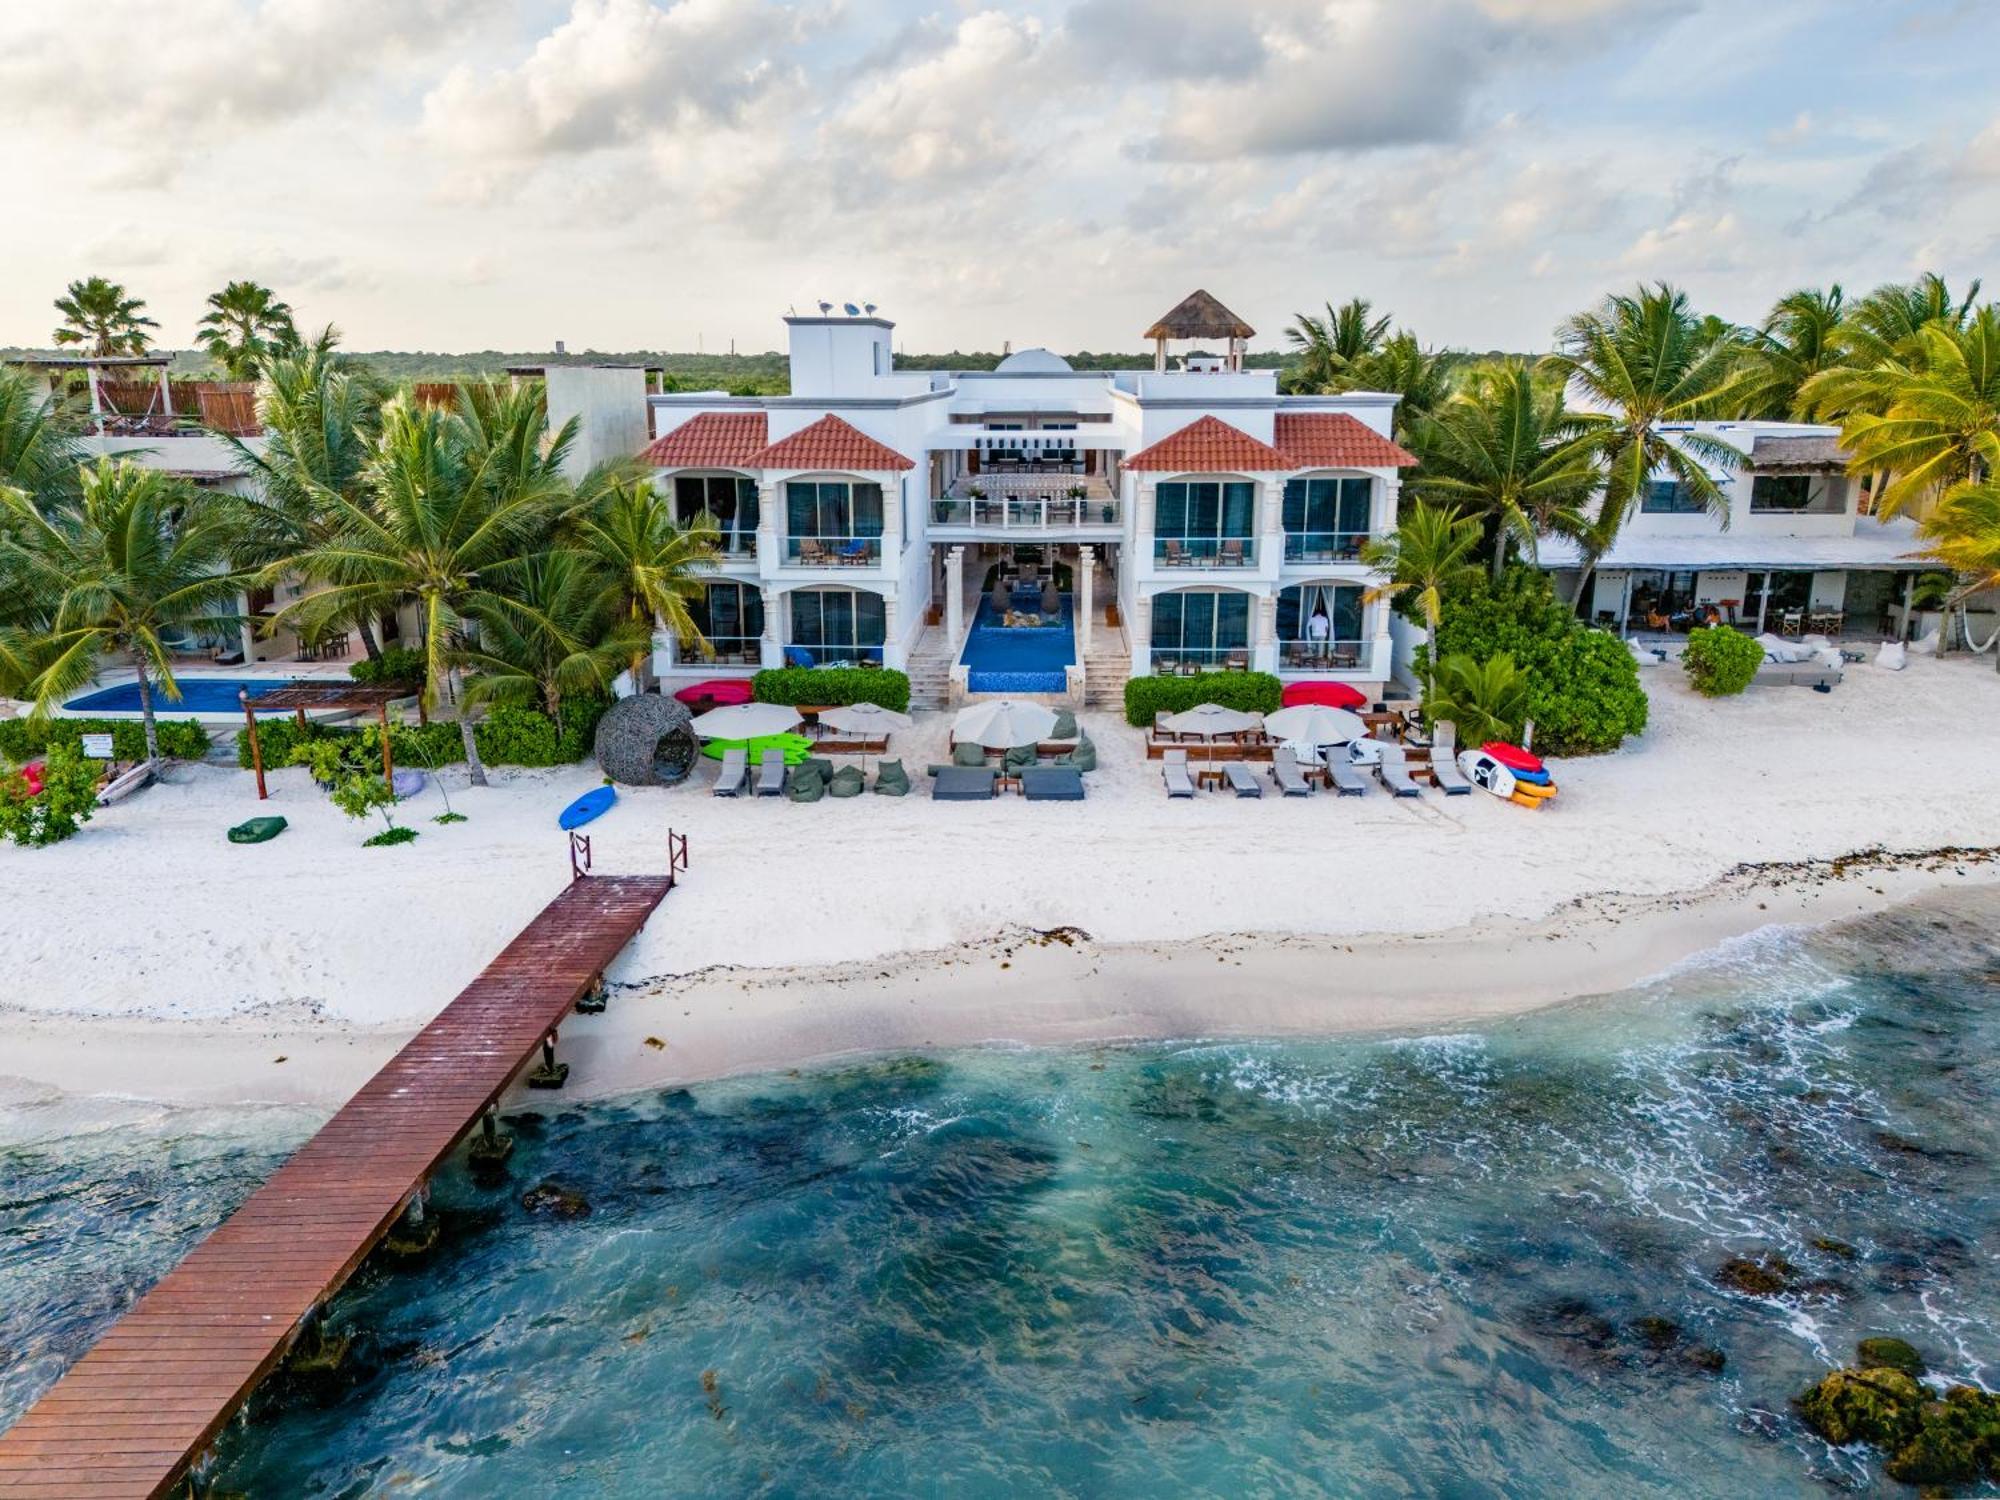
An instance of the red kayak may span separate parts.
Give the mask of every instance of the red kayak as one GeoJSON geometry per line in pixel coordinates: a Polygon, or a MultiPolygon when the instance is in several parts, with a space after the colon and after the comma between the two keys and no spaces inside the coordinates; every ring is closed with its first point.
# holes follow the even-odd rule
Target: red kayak
{"type": "Polygon", "coordinates": [[[1281,702],[1284,707],[1308,704],[1343,709],[1358,709],[1367,707],[1368,700],[1365,695],[1347,683],[1321,681],[1289,683],[1283,688],[1281,702]]]}
{"type": "Polygon", "coordinates": [[[1513,771],[1541,772],[1546,769],[1542,760],[1521,747],[1497,741],[1488,741],[1480,747],[1502,765],[1513,771]]]}

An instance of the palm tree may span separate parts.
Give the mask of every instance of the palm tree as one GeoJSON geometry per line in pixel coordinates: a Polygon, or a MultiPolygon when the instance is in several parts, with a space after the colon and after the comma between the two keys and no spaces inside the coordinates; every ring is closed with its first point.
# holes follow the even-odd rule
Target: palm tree
{"type": "Polygon", "coordinates": [[[154,687],[171,700],[180,696],[163,636],[173,628],[215,623],[230,616],[243,581],[229,566],[229,527],[216,498],[156,469],[107,458],[82,471],[78,496],[43,511],[20,490],[0,490],[0,503],[12,525],[0,532],[0,565],[33,600],[34,621],[6,628],[5,657],[35,667],[24,689],[39,716],[94,679],[106,654],[127,653],[135,665],[149,763],[157,774],[159,762],[154,687]]]}
{"type": "Polygon", "coordinates": [[[51,502],[74,494],[81,452],[65,421],[67,414],[60,403],[43,391],[40,381],[26,371],[0,366],[0,486],[21,489],[37,500],[51,502]]]}
{"type": "Polygon", "coordinates": [[[1733,376],[1718,397],[1719,408],[1736,417],[1783,420],[1801,411],[1800,391],[1808,380],[1826,370],[1847,366],[1850,346],[1842,334],[1848,316],[1842,287],[1836,283],[1826,289],[1801,288],[1778,300],[1759,329],[1750,335],[1733,376]]]}
{"type": "Polygon", "coordinates": [[[1799,410],[1804,415],[1838,419],[1857,413],[1884,414],[1904,380],[1923,371],[1925,358],[1919,334],[1927,327],[1938,326],[1953,334],[1964,331],[1981,286],[1974,280],[1962,297],[1954,296],[1944,279],[1928,272],[1913,283],[1885,283],[1855,304],[1838,329],[1839,361],[1808,380],[1800,393],[1799,410]]]}
{"type": "Polygon", "coordinates": [[[1530,680],[1508,653],[1499,653],[1480,663],[1465,653],[1458,653],[1445,657],[1438,665],[1432,693],[1428,695],[1423,709],[1430,721],[1449,720],[1456,726],[1461,743],[1478,744],[1493,740],[1517,741],[1528,714],[1530,680]]]}
{"type": "Polygon", "coordinates": [[[156,321],[143,315],[144,301],[128,295],[123,287],[100,276],[70,282],[65,295],[56,299],[54,305],[64,320],[52,335],[53,341],[59,347],[88,345],[90,354],[102,357],[143,354],[152,340],[147,330],[159,327],[156,321]]]}
{"type": "Polygon", "coordinates": [[[628,664],[635,687],[641,687],[654,622],[706,655],[711,651],[688,606],[706,590],[702,576],[714,563],[721,535],[713,518],[705,514],[685,528],[675,522],[669,499],[654,489],[649,476],[638,476],[614,483],[601,501],[572,520],[573,542],[613,578],[619,597],[619,615],[644,627],[644,637],[636,639],[628,664]]]}
{"type": "Polygon", "coordinates": [[[1524,361],[1508,359],[1474,369],[1464,390],[1412,425],[1409,437],[1423,463],[1412,486],[1419,498],[1458,504],[1480,518],[1490,546],[1493,578],[1500,578],[1515,544],[1532,561],[1541,535],[1556,534],[1580,540],[1590,527],[1583,510],[1601,482],[1587,425],[1565,409],[1563,386],[1556,382],[1539,382],[1524,361]]]}
{"type": "Polygon", "coordinates": [[[277,299],[269,289],[250,280],[229,281],[223,289],[207,297],[207,311],[198,324],[198,340],[209,355],[222,364],[230,380],[255,380],[273,353],[297,348],[299,342],[290,307],[277,299]]]}
{"type": "MultiPolygon", "coordinates": [[[[235,552],[237,562],[266,570],[266,581],[274,583],[291,571],[293,559],[335,538],[345,515],[337,501],[363,502],[365,473],[379,426],[381,395],[371,380],[337,355],[338,331],[329,325],[309,344],[274,352],[266,366],[257,406],[265,441],[260,451],[228,435],[240,469],[258,480],[249,493],[236,497],[240,530],[235,552]]],[[[346,617],[328,622],[356,630],[370,660],[381,657],[372,621],[390,601],[355,595],[346,617]]]]}
{"type": "Polygon", "coordinates": [[[1374,317],[1369,301],[1356,297],[1336,308],[1329,302],[1322,317],[1299,312],[1285,336],[1301,354],[1290,378],[1290,389],[1300,392],[1320,392],[1338,388],[1335,383],[1354,362],[1379,349],[1392,321],[1388,316],[1374,317]]]}
{"type": "Polygon", "coordinates": [[[1419,503],[1400,519],[1398,527],[1387,537],[1366,545],[1362,560],[1387,576],[1387,582],[1366,591],[1366,601],[1414,594],[1432,641],[1436,642],[1444,596],[1473,582],[1480,573],[1474,560],[1481,536],[1480,522],[1449,506],[1419,503]]]}
{"type": "MultiPolygon", "coordinates": [[[[324,585],[277,612],[308,623],[336,620],[386,599],[413,601],[421,609],[426,670],[421,702],[434,708],[468,650],[475,621],[500,614],[507,602],[501,588],[510,572],[540,551],[574,493],[560,472],[576,428],[569,423],[543,451],[544,403],[488,390],[483,396],[467,390],[454,413],[421,406],[402,394],[382,408],[380,436],[365,470],[361,497],[323,492],[335,518],[329,535],[291,558],[291,567],[324,585]]],[[[469,708],[461,705],[460,732],[474,785],[486,785],[469,708]]]]}
{"type": "Polygon", "coordinates": [[[650,646],[651,623],[625,614],[619,581],[585,554],[561,550],[530,557],[521,563],[488,571],[489,591],[477,610],[478,632],[458,656],[466,677],[465,703],[468,707],[488,702],[539,706],[552,720],[559,717],[564,695],[608,691],[615,677],[650,646]]]}
{"type": "Polygon", "coordinates": [[[1741,346],[1727,331],[1694,315],[1686,294],[1662,283],[1608,298],[1599,308],[1575,315],[1558,330],[1559,351],[1543,358],[1541,368],[1560,377],[1588,408],[1605,414],[1583,418],[1593,432],[1595,453],[1605,472],[1604,492],[1597,515],[1583,541],[1583,556],[1572,600],[1581,598],[1599,559],[1608,551],[1653,474],[1664,471],[1705,508],[1727,519],[1727,500],[1710,469],[1735,467],[1745,456],[1726,442],[1695,432],[1662,433],[1659,425],[1711,415],[1741,346]]]}
{"type": "Polygon", "coordinates": [[[1916,331],[1910,354],[1889,383],[1889,404],[1881,415],[1865,411],[1850,412],[1843,426],[1843,441],[1851,453],[1850,473],[1888,475],[1888,482],[1877,490],[1877,510],[1886,516],[1962,484],[1977,484],[2000,471],[2000,307],[1989,303],[1961,328],[1944,319],[1933,320],[1916,331]]]}
{"type": "Polygon", "coordinates": [[[1330,384],[1334,389],[1391,392],[1399,397],[1395,418],[1399,439],[1420,419],[1435,409],[1452,393],[1452,361],[1447,354],[1424,348],[1413,333],[1400,329],[1377,348],[1357,358],[1330,384]]]}

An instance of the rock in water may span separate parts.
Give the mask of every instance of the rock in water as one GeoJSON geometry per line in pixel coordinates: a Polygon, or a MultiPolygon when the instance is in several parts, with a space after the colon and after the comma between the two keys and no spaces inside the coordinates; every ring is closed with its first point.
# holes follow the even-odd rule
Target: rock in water
{"type": "Polygon", "coordinates": [[[1782,1256],[1771,1251],[1753,1258],[1732,1256],[1715,1271],[1714,1279],[1720,1286],[1754,1296],[1774,1296],[1791,1288],[1797,1281],[1797,1268],[1782,1256]]]}
{"type": "Polygon", "coordinates": [[[531,1214],[566,1219],[576,1219],[590,1216],[591,1206],[581,1193],[566,1188],[551,1180],[545,1180],[526,1192],[521,1199],[522,1207],[531,1214]]]}
{"type": "Polygon", "coordinates": [[[1895,1370],[1914,1378],[1923,1376],[1926,1367],[1924,1361],[1915,1347],[1902,1339],[1884,1336],[1861,1339],[1857,1345],[1857,1363],[1864,1369],[1886,1369],[1895,1370]]]}
{"type": "Polygon", "coordinates": [[[1886,1473],[1892,1478],[1913,1485],[1951,1485],[2000,1474],[2000,1396],[1963,1386],[1952,1387],[1942,1400],[1929,1399],[1927,1390],[1902,1370],[1885,1368],[1835,1370],[1799,1398],[1800,1415],[1814,1431],[1838,1446],[1863,1441],[1887,1453],[1886,1473]]]}
{"type": "Polygon", "coordinates": [[[1894,1369],[1834,1370],[1804,1394],[1799,1402],[1801,1416],[1813,1430],[1836,1446],[1863,1441],[1895,1453],[1912,1440],[1919,1429],[1925,1393],[1912,1377],[1894,1369]]]}

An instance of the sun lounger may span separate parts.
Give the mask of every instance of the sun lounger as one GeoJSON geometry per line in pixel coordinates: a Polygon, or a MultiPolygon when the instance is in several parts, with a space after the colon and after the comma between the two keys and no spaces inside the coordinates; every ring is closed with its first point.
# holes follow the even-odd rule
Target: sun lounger
{"type": "Polygon", "coordinates": [[[1292,750],[1283,745],[1274,749],[1272,765],[1272,778],[1279,786],[1283,795],[1304,797],[1311,795],[1311,787],[1303,775],[1292,750]]]}
{"type": "Polygon", "coordinates": [[[784,752],[779,749],[766,749],[761,757],[755,790],[757,796],[778,796],[783,793],[786,774],[784,752]]]}
{"type": "Polygon", "coordinates": [[[711,792],[716,796],[736,797],[741,795],[748,780],[747,750],[743,747],[731,747],[725,749],[717,776],[711,792]]]}
{"type": "Polygon", "coordinates": [[[1454,722],[1441,720],[1434,725],[1430,768],[1435,785],[1448,796],[1469,795],[1473,789],[1469,780],[1464,776],[1457,763],[1456,728],[1454,722]]]}
{"type": "Polygon", "coordinates": [[[1363,770],[1352,762],[1345,746],[1337,746],[1326,750],[1326,762],[1330,780],[1338,796],[1365,796],[1368,789],[1368,780],[1363,770]]]}
{"type": "Polygon", "coordinates": [[[1223,775],[1236,796],[1240,798],[1262,798],[1262,786],[1251,773],[1246,763],[1242,761],[1228,761],[1222,767],[1223,775]]]}
{"type": "Polygon", "coordinates": [[[938,768],[933,785],[932,799],[945,801],[990,800],[994,799],[997,774],[992,768],[947,766],[938,768]]]}
{"type": "Polygon", "coordinates": [[[1169,798],[1193,798],[1197,792],[1189,773],[1188,760],[1186,750],[1168,750],[1162,762],[1163,776],[1169,798]]]}
{"type": "Polygon", "coordinates": [[[1420,796],[1420,791],[1410,776],[1405,752],[1399,744],[1383,743],[1376,772],[1386,788],[1396,797],[1416,798],[1420,796]]]}
{"type": "Polygon", "coordinates": [[[1032,767],[1023,769],[1020,774],[1022,794],[1025,800],[1047,800],[1076,801],[1085,800],[1085,791],[1081,772],[1072,767],[1032,767]]]}

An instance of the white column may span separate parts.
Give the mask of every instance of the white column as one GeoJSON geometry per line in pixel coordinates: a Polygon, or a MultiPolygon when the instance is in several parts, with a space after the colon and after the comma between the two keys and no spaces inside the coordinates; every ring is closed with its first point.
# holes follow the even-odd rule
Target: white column
{"type": "Polygon", "coordinates": [[[1278,576],[1284,555],[1283,512],[1284,477],[1276,476],[1260,484],[1261,499],[1258,550],[1255,571],[1261,576],[1274,579],[1278,576]]]}
{"type": "Polygon", "coordinates": [[[906,670],[907,656],[900,634],[898,617],[899,611],[899,599],[893,594],[884,595],[884,631],[883,666],[897,670],[906,670]]]}
{"type": "Polygon", "coordinates": [[[163,366],[160,371],[159,382],[163,415],[170,417],[174,416],[172,401],[171,387],[168,368],[163,366]]]}
{"type": "Polygon", "coordinates": [[[1276,673],[1278,665],[1278,649],[1276,639],[1276,595],[1263,595],[1254,600],[1252,614],[1253,619],[1251,661],[1253,670],[1268,673],[1276,673]]]}
{"type": "MultiPolygon", "coordinates": [[[[759,647],[761,667],[768,669],[784,666],[782,643],[782,617],[787,607],[786,595],[765,589],[761,591],[764,610],[764,630],[759,647]]],[[[763,530],[760,524],[760,546],[763,530]]]]}
{"type": "Polygon", "coordinates": [[[1136,477],[1131,480],[1134,536],[1134,548],[1139,561],[1138,566],[1142,576],[1151,572],[1155,564],[1155,505],[1154,484],[1136,477]]]}
{"type": "Polygon", "coordinates": [[[1390,475],[1377,484],[1376,507],[1370,531],[1375,535],[1381,536],[1395,529],[1400,512],[1400,495],[1402,484],[1400,473],[1392,471],[1390,475]]]}
{"type": "Polygon", "coordinates": [[[903,490],[903,474],[891,472],[882,476],[883,512],[883,532],[880,543],[882,564],[893,566],[901,553],[903,490]]]}
{"type": "Polygon", "coordinates": [[[1387,599],[1376,600],[1368,609],[1374,614],[1375,633],[1372,640],[1372,674],[1382,680],[1385,690],[1394,673],[1394,641],[1391,627],[1392,617],[1392,605],[1387,599]]]}
{"type": "Polygon", "coordinates": [[[1150,596],[1138,593],[1134,598],[1128,632],[1131,651],[1131,675],[1148,675],[1152,672],[1151,653],[1151,631],[1152,601],[1150,596]]]}
{"type": "Polygon", "coordinates": [[[1077,649],[1080,655],[1088,652],[1091,644],[1094,612],[1094,587],[1095,553],[1093,548],[1086,546],[1078,548],[1075,600],[1077,649]]]}
{"type": "Polygon", "coordinates": [[[767,576],[784,562],[779,539],[778,519],[783,487],[775,482],[765,481],[759,483],[759,516],[757,532],[757,553],[760,574],[767,576]]]}
{"type": "Polygon", "coordinates": [[[946,636],[950,655],[955,659],[964,627],[963,610],[964,546],[951,546],[946,552],[945,588],[946,592],[945,608],[946,636]]]}

